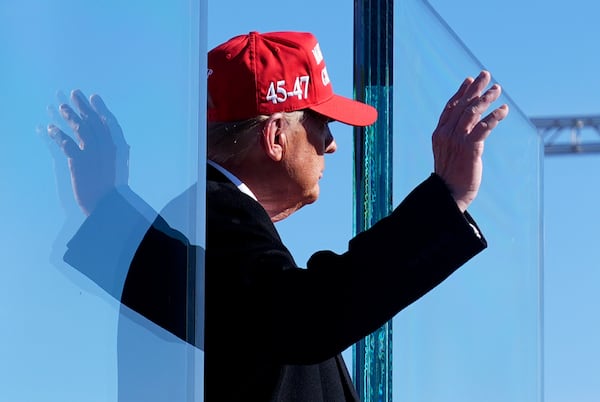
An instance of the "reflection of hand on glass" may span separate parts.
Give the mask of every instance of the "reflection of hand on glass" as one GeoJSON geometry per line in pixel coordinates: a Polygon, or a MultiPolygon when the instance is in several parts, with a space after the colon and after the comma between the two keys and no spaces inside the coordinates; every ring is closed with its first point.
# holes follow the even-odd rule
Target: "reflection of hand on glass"
{"type": "Polygon", "coordinates": [[[92,280],[107,293],[120,300],[124,281],[132,256],[140,242],[131,233],[141,237],[154,218],[153,212],[146,212],[150,208],[131,201],[135,196],[128,186],[128,164],[129,146],[117,121],[98,95],[93,95],[88,100],[80,90],[73,90],[69,100],[61,91],[57,95],[60,107],[49,106],[47,110],[52,123],[47,126],[46,138],[50,143],[50,151],[53,157],[60,201],[67,215],[65,225],[57,237],[51,256],[58,266],[65,262],[92,280]],[[82,222],[80,209],[88,217],[82,222]],[[96,222],[102,222],[104,229],[111,228],[104,232],[96,222]],[[99,216],[90,221],[93,212],[99,216]],[[118,238],[115,233],[126,233],[118,238]],[[147,214],[140,218],[142,210],[147,214]],[[107,205],[103,208],[99,207],[102,203],[107,205]]]}
{"type": "MultiPolygon", "coordinates": [[[[56,164],[66,156],[70,173],[71,186],[77,203],[86,216],[74,235],[70,236],[62,260],[86,276],[110,295],[134,312],[149,321],[143,321],[152,331],[165,330],[182,339],[196,341],[195,328],[187,329],[188,315],[191,310],[186,307],[188,302],[195,303],[195,299],[188,297],[187,282],[188,265],[194,269],[196,250],[191,251],[187,238],[171,228],[163,218],[157,215],[155,210],[128,187],[129,168],[128,163],[129,149],[117,120],[97,94],[88,98],[79,90],[73,90],[69,101],[61,103],[57,110],[60,117],[51,116],[54,122],[47,127],[48,136],[56,142],[54,155],[56,164]],[[154,250],[142,247],[157,238],[161,239],[161,247],[154,250]],[[182,254],[186,258],[177,270],[172,266],[182,254]],[[139,280],[133,281],[128,278],[128,286],[125,279],[133,276],[139,280]],[[71,129],[73,137],[65,133],[71,129]],[[153,239],[144,242],[145,238],[153,239]]],[[[62,194],[62,202],[68,201],[62,194]]]]}
{"type": "MultiPolygon", "coordinates": [[[[46,126],[37,126],[36,132],[47,148],[52,157],[53,167],[56,179],[57,191],[61,206],[65,212],[67,218],[79,217],[81,212],[72,195],[70,176],[69,170],[65,160],[65,155],[48,134],[46,126]]],[[[62,128],[63,120],[59,115],[58,110],[54,105],[49,105],[46,110],[52,123],[58,127],[62,128]]],[[[60,101],[63,97],[62,92],[58,90],[57,95],[60,101]]],[[[64,127],[63,132],[67,129],[64,127]]]]}
{"type": "Polygon", "coordinates": [[[70,171],[73,191],[77,202],[85,214],[89,215],[94,209],[100,200],[116,187],[128,185],[128,167],[129,147],[125,140],[122,130],[113,114],[109,111],[100,96],[92,95],[89,101],[79,89],[71,92],[71,100],[77,111],[64,102],[59,107],[60,114],[72,129],[78,142],[68,135],[56,125],[52,124],[48,125],[48,133],[56,142],[67,157],[70,171]]]}

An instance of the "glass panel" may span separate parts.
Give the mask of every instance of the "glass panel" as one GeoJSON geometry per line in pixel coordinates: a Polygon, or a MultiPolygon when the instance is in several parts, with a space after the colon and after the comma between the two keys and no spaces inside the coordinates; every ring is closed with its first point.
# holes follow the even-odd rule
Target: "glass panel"
{"type": "MultiPolygon", "coordinates": [[[[376,2],[357,0],[355,4],[355,52],[354,56],[355,92],[357,98],[375,107],[379,111],[376,123],[366,127],[358,127],[354,129],[355,147],[354,159],[355,221],[354,233],[359,233],[369,228],[392,212],[392,126],[393,116],[391,108],[393,96],[392,86],[393,78],[393,1],[385,2],[376,2]]],[[[393,323],[391,319],[354,344],[353,352],[353,378],[360,400],[365,402],[378,401],[392,401],[392,329],[393,323]]],[[[365,295],[370,291],[365,288],[365,295]]]]}
{"type": "MultiPolygon", "coordinates": [[[[469,209],[488,240],[489,246],[434,290],[402,312],[393,321],[393,392],[395,401],[541,401],[541,289],[541,166],[543,154],[539,138],[528,120],[507,95],[509,88],[504,88],[504,94],[497,104],[508,103],[511,110],[509,118],[498,127],[487,141],[484,159],[484,180],[478,197],[469,209]]],[[[483,67],[424,0],[403,0],[396,2],[394,14],[394,197],[396,203],[432,172],[431,135],[443,106],[467,75],[477,75],[483,67]]]]}
{"type": "MultiPolygon", "coordinates": [[[[0,317],[5,329],[0,337],[0,401],[113,401],[117,400],[172,401],[202,400],[203,353],[140,314],[120,303],[126,271],[147,225],[129,233],[128,219],[144,211],[151,220],[175,197],[200,179],[192,199],[204,200],[204,143],[203,136],[205,93],[205,51],[205,1],[178,0],[162,4],[137,0],[92,2],[37,0],[6,1],[0,3],[0,58],[3,62],[2,97],[0,101],[0,118],[5,132],[1,140],[0,176],[3,190],[0,202],[3,224],[0,254],[0,317]],[[148,211],[133,202],[132,215],[119,215],[116,209],[104,208],[104,217],[97,214],[112,200],[106,197],[87,220],[73,197],[66,157],[48,135],[45,127],[52,122],[70,136],[74,132],[58,114],[58,104],[68,103],[78,110],[69,94],[79,88],[86,97],[98,93],[119,122],[129,149],[129,187],[147,203],[148,211]],[[67,250],[75,254],[69,264],[64,261],[67,250]],[[79,241],[67,246],[78,230],[79,241]],[[122,259],[112,251],[130,252],[122,259]],[[86,229],[80,225],[95,222],[86,229]]],[[[180,206],[178,222],[164,215],[199,248],[197,281],[189,289],[188,307],[193,307],[184,324],[199,345],[202,334],[202,298],[203,203],[180,206]]],[[[114,135],[119,132],[111,120],[93,121],[95,112],[83,113],[80,128],[87,156],[101,150],[114,157],[107,135],[111,134],[116,147],[117,177],[127,177],[127,146],[114,135]]],[[[103,157],[78,167],[95,174],[104,172],[100,166],[115,166],[103,157]]],[[[73,149],[74,161],[81,161],[82,150],[73,149]]],[[[134,193],[121,189],[122,200],[134,193]]],[[[87,187],[98,191],[97,184],[87,187]]],[[[90,179],[82,183],[100,183],[90,179]]]]}

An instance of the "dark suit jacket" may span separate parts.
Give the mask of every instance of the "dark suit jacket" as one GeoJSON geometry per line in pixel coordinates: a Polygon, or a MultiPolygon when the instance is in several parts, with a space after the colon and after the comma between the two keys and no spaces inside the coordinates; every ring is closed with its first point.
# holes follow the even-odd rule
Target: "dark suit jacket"
{"type": "MultiPolygon", "coordinates": [[[[416,188],[390,215],[351,240],[347,252],[338,255],[330,251],[318,251],[310,259],[306,268],[299,268],[261,205],[240,191],[218,171],[209,166],[206,191],[206,232],[205,389],[206,401],[299,401],[314,402],[357,401],[358,397],[340,355],[342,351],[381,326],[401,310],[425,294],[486,246],[485,240],[476,235],[469,223],[473,223],[469,215],[460,212],[442,180],[434,174],[416,188]]],[[[123,291],[122,302],[181,338],[193,342],[194,334],[190,311],[195,304],[193,290],[188,284],[192,277],[197,248],[158,218],[145,234],[133,258],[123,291]]]]}
{"type": "MultiPolygon", "coordinates": [[[[476,236],[468,221],[471,217],[461,214],[443,182],[435,174],[413,191],[392,214],[350,241],[348,251],[340,255],[325,250],[311,256],[306,269],[299,268],[262,207],[213,169],[209,169],[207,185],[206,304],[206,386],[208,400],[321,401],[327,402],[359,400],[339,354],[348,347],[381,326],[394,315],[433,288],[470,258],[485,247],[485,242],[476,236]]],[[[306,227],[306,236],[318,228],[306,227]]]]}

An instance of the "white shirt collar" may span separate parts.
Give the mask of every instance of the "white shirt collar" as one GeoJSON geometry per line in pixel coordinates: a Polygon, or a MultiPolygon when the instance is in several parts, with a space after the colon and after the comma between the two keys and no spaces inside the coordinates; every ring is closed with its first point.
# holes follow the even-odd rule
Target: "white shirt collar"
{"type": "Polygon", "coordinates": [[[224,175],[242,192],[257,201],[256,197],[250,189],[238,178],[226,169],[213,161],[207,160],[207,163],[212,166],[224,175]]]}

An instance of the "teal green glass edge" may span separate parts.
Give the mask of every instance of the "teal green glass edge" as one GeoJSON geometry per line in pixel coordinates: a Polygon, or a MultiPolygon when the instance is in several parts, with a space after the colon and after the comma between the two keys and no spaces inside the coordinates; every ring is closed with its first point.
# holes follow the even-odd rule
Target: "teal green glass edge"
{"type": "MultiPolygon", "coordinates": [[[[354,74],[355,98],[376,107],[379,114],[377,122],[371,126],[354,129],[354,232],[358,233],[370,227],[380,219],[388,215],[392,209],[392,111],[393,5],[393,0],[359,0],[355,2],[354,19],[354,74]]],[[[353,366],[354,380],[361,400],[365,402],[388,402],[392,400],[392,323],[388,322],[353,346],[353,366]]]]}

